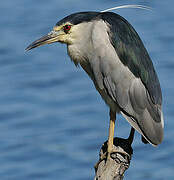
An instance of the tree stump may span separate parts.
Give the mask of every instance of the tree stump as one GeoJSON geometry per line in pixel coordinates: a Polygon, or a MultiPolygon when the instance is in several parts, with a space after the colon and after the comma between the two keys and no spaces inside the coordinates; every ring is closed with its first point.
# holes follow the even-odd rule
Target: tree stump
{"type": "Polygon", "coordinates": [[[100,151],[100,157],[95,167],[95,176],[94,180],[122,180],[124,177],[124,173],[129,167],[133,151],[132,146],[131,148],[132,140],[131,142],[129,137],[128,139],[117,138],[118,137],[114,138],[114,151],[115,152],[111,153],[111,158],[107,159],[108,158],[102,159],[101,159],[106,152],[107,150],[107,142],[104,143],[100,151]]]}

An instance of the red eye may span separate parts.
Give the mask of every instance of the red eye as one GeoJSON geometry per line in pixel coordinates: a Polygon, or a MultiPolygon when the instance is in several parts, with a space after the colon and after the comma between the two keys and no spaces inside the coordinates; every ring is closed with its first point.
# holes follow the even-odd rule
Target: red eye
{"type": "Polygon", "coordinates": [[[65,25],[64,28],[65,33],[69,33],[67,32],[71,29],[71,25],[65,25]]]}

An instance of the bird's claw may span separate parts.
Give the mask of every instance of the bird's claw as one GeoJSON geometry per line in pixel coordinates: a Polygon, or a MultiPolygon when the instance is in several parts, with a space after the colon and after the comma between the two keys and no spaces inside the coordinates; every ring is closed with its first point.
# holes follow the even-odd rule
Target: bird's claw
{"type": "Polygon", "coordinates": [[[111,159],[115,160],[117,156],[117,154],[119,154],[123,156],[128,156],[129,159],[130,157],[131,156],[127,153],[123,151],[119,150],[114,150],[114,149],[110,152],[106,152],[102,154],[100,154],[100,158],[98,162],[95,164],[94,168],[97,169],[98,169],[99,164],[104,160],[105,160],[106,163],[109,159],[111,159]]]}

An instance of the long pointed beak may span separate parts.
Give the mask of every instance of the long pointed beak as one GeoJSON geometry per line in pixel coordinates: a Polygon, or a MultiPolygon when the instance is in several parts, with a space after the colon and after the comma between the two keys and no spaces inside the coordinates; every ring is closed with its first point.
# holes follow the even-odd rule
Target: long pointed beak
{"type": "Polygon", "coordinates": [[[58,38],[60,34],[60,31],[55,32],[57,31],[51,31],[50,33],[44,36],[30,44],[25,50],[27,50],[27,51],[32,49],[46,44],[50,44],[56,42],[60,41],[59,40],[58,38]]]}

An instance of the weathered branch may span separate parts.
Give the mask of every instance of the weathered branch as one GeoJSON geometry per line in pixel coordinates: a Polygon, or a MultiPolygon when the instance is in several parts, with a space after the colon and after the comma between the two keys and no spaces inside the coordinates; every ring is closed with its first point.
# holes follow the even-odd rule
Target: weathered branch
{"type": "Polygon", "coordinates": [[[124,177],[124,172],[129,168],[131,157],[133,153],[133,150],[131,146],[132,141],[131,136],[127,139],[118,138],[114,138],[114,151],[115,152],[111,153],[111,158],[104,158],[103,160],[103,156],[106,154],[107,148],[107,142],[104,143],[100,151],[100,158],[98,162],[95,167],[95,172],[96,174],[94,180],[122,180],[124,177]]]}

